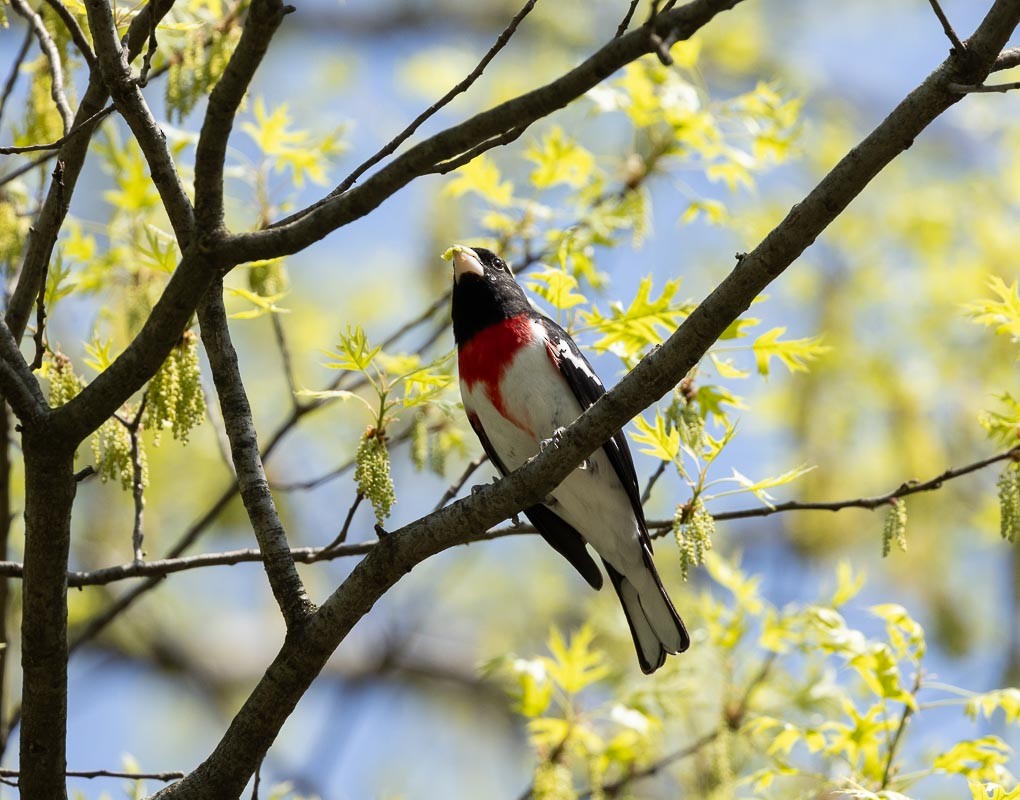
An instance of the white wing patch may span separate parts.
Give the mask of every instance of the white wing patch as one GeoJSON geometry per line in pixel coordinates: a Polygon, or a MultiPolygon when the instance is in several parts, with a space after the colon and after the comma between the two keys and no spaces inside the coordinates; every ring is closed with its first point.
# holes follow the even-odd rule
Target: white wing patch
{"type": "MultiPolygon", "coordinates": [[[[598,378],[584,362],[573,355],[565,342],[550,342],[546,328],[537,321],[532,321],[533,341],[519,350],[500,382],[499,402],[489,396],[486,384],[479,382],[469,388],[463,380],[460,385],[466,412],[476,415],[492,446],[508,470],[513,471],[539,452],[539,442],[550,438],[557,429],[568,426],[580,415],[582,408],[551,356],[551,349],[561,359],[567,359],[598,383],[598,378]],[[501,402],[503,413],[496,407],[501,402]]],[[[594,469],[573,471],[552,494],[556,502],[551,508],[582,535],[598,553],[623,574],[645,569],[637,524],[629,499],[604,451],[600,449],[590,456],[594,469]]]]}

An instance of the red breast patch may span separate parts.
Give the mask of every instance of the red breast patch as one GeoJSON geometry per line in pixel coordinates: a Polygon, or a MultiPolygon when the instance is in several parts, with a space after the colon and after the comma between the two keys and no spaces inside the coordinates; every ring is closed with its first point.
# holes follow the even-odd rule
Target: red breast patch
{"type": "Polygon", "coordinates": [[[518,351],[534,339],[529,317],[526,313],[492,325],[476,334],[466,343],[459,348],[458,359],[460,376],[470,389],[480,382],[485,385],[486,392],[496,409],[505,415],[505,410],[499,388],[499,382],[518,351]]]}

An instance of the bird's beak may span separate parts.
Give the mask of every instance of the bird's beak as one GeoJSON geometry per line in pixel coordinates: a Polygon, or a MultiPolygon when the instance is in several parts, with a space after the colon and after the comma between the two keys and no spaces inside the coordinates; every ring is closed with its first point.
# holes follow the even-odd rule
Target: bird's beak
{"type": "Polygon", "coordinates": [[[484,277],[484,268],[477,255],[470,247],[455,245],[443,254],[444,259],[453,261],[454,273],[454,280],[458,281],[466,273],[473,273],[480,277],[484,277]]]}

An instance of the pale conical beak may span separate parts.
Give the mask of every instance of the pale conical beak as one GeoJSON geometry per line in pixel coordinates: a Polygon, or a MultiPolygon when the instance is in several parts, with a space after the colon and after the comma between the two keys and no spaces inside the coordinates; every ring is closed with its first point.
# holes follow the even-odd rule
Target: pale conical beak
{"type": "Polygon", "coordinates": [[[484,277],[484,268],[474,250],[468,247],[460,245],[454,245],[443,256],[448,260],[452,259],[454,270],[454,278],[456,282],[466,273],[473,273],[480,277],[484,277]]]}

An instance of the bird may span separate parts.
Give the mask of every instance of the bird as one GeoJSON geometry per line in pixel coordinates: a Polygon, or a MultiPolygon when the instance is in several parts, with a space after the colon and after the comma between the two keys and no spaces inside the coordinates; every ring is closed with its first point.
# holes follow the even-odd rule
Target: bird
{"type": "MultiPolygon", "coordinates": [[[[511,473],[542,450],[607,391],[587,359],[562,327],[535,309],[508,265],[497,255],[486,248],[454,245],[443,256],[453,262],[452,325],[457,349],[460,387],[465,413],[487,456],[502,476],[511,473]]],[[[684,652],[690,645],[689,635],[656,570],[632,455],[622,431],[618,432],[567,477],[543,501],[522,511],[542,536],[598,591],[604,579],[586,544],[596,551],[620,600],[643,673],[652,674],[665,663],[666,655],[684,652]]]]}

